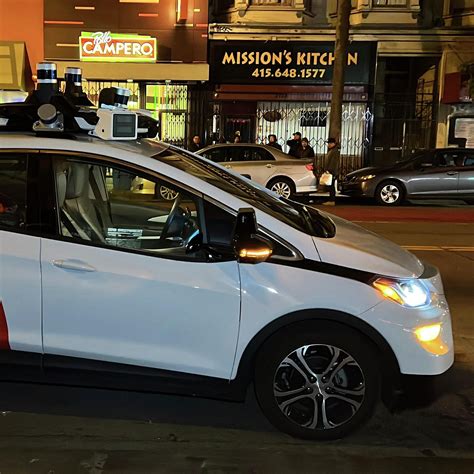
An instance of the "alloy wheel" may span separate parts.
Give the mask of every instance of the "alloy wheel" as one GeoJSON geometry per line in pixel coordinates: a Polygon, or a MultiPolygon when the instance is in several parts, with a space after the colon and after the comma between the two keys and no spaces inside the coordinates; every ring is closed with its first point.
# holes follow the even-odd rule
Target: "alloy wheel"
{"type": "Polygon", "coordinates": [[[335,346],[322,344],[315,344],[300,347],[289,354],[281,361],[274,376],[273,391],[276,402],[282,413],[291,421],[304,428],[318,430],[329,430],[340,426],[346,423],[357,413],[365,398],[365,380],[361,367],[351,355],[335,346]]]}
{"type": "Polygon", "coordinates": [[[291,194],[291,188],[289,184],[285,182],[281,181],[278,181],[273,184],[270,189],[277,194],[285,198],[289,198],[291,194]]]}
{"type": "Polygon", "coordinates": [[[392,184],[388,184],[384,186],[383,186],[380,191],[380,196],[382,201],[388,204],[392,204],[398,201],[400,197],[400,189],[396,186],[392,184]]]}

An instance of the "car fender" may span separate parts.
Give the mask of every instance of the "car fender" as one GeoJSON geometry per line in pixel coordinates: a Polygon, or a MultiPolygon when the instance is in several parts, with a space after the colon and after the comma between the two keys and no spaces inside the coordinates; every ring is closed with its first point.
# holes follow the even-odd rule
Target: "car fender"
{"type": "Polygon", "coordinates": [[[383,400],[386,405],[391,405],[393,401],[393,396],[401,387],[401,380],[400,368],[396,357],[388,342],[376,329],[360,318],[342,311],[320,308],[296,311],[282,316],[270,322],[265,326],[250,340],[242,354],[238,366],[236,378],[230,382],[244,388],[253,381],[255,360],[260,350],[268,339],[279,331],[297,330],[301,326],[307,327],[308,323],[329,323],[349,328],[359,333],[373,344],[380,357],[380,361],[384,368],[382,375],[383,379],[382,394],[383,400]]]}
{"type": "Polygon", "coordinates": [[[269,177],[265,183],[265,187],[268,187],[268,184],[272,181],[278,178],[283,178],[291,180],[292,183],[296,186],[295,180],[290,176],[287,174],[277,171],[269,177]]]}

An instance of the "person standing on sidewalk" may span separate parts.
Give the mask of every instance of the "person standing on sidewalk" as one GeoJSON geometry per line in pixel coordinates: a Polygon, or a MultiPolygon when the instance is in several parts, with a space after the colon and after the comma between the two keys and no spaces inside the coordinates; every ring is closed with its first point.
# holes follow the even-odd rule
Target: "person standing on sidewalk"
{"type": "Polygon", "coordinates": [[[302,147],[301,142],[301,133],[299,132],[295,132],[292,139],[287,141],[287,146],[288,144],[289,148],[288,154],[296,158],[301,158],[301,151],[302,147]]]}
{"type": "Polygon", "coordinates": [[[275,148],[281,151],[282,151],[282,148],[280,144],[278,143],[277,138],[275,134],[269,134],[268,137],[268,146],[275,148]]]}
{"type": "Polygon", "coordinates": [[[194,135],[189,145],[188,150],[192,152],[196,152],[202,148],[200,138],[200,136],[196,134],[197,135],[194,135]]]}
{"type": "Polygon", "coordinates": [[[322,204],[327,205],[335,205],[336,189],[336,181],[339,174],[340,168],[340,148],[335,138],[330,137],[327,142],[328,144],[328,152],[326,156],[325,164],[324,168],[326,172],[332,174],[332,181],[329,187],[329,200],[322,204]]]}
{"type": "Polygon", "coordinates": [[[314,153],[314,149],[309,145],[309,141],[306,137],[302,139],[301,143],[302,147],[301,151],[300,156],[303,159],[310,158],[314,158],[315,154],[314,153]]]}

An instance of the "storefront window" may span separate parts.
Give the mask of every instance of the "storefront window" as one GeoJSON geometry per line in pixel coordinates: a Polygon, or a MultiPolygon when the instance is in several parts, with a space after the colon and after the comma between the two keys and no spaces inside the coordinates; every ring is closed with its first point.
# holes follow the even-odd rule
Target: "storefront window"
{"type": "Polygon", "coordinates": [[[83,81],[82,86],[84,91],[87,95],[89,99],[97,106],[100,92],[103,88],[113,87],[117,87],[129,89],[131,93],[128,103],[128,109],[136,109],[140,108],[140,98],[139,83],[135,82],[121,82],[113,81],[115,82],[99,81],[83,81]]]}
{"type": "Polygon", "coordinates": [[[188,89],[187,85],[171,84],[160,84],[156,85],[146,85],[146,109],[151,111],[154,118],[160,121],[161,129],[161,140],[180,146],[184,146],[186,133],[186,119],[188,96],[188,89]]]}
{"type": "MultiPolygon", "coordinates": [[[[293,133],[299,131],[303,137],[307,137],[316,154],[323,155],[328,151],[326,142],[329,132],[330,102],[258,102],[257,109],[257,143],[266,143],[268,134],[275,134],[284,151],[289,151],[285,141],[291,138],[293,133]]],[[[362,158],[368,142],[367,132],[369,123],[372,118],[372,114],[365,103],[349,103],[343,103],[342,120],[342,135],[341,154],[350,157],[362,165],[362,158]]]]}

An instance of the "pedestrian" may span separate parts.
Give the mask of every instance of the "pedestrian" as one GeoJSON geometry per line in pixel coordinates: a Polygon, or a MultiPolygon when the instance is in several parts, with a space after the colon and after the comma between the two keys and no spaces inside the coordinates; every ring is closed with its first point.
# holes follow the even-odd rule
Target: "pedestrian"
{"type": "Polygon", "coordinates": [[[188,148],[190,152],[196,152],[202,148],[200,139],[199,135],[194,135],[192,139],[188,148]]]}
{"type": "Polygon", "coordinates": [[[300,157],[303,158],[314,158],[315,154],[314,153],[314,149],[309,145],[309,141],[307,137],[303,138],[302,137],[301,143],[302,147],[300,157]]]}
{"type": "Polygon", "coordinates": [[[295,132],[292,139],[287,141],[287,146],[288,144],[289,148],[288,154],[296,158],[300,158],[302,145],[301,147],[301,133],[299,132],[295,132]]]}
{"type": "Polygon", "coordinates": [[[275,148],[281,151],[282,151],[282,149],[281,145],[277,142],[277,138],[275,134],[269,134],[268,137],[268,146],[275,148]]]}
{"type": "Polygon", "coordinates": [[[340,148],[335,138],[331,137],[327,140],[328,148],[328,152],[326,156],[324,167],[326,173],[330,173],[332,176],[331,184],[329,187],[329,193],[330,199],[326,202],[322,204],[326,205],[335,205],[336,187],[336,181],[339,174],[340,168],[340,148]]]}

